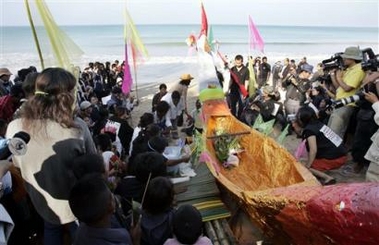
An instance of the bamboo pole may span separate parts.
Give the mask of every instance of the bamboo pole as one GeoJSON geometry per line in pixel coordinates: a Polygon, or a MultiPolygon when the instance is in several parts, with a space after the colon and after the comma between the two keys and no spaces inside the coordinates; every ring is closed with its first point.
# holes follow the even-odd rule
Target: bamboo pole
{"type": "Polygon", "coordinates": [[[221,224],[224,231],[227,235],[229,239],[229,241],[231,245],[237,245],[238,243],[238,242],[233,233],[227,221],[225,220],[227,219],[222,219],[221,224]]]}
{"type": "Polygon", "coordinates": [[[213,244],[214,245],[222,245],[220,244],[215,231],[213,227],[211,222],[209,221],[207,222],[205,222],[205,227],[207,235],[211,240],[213,244]]]}
{"type": "Polygon", "coordinates": [[[24,0],[24,1],[26,8],[29,22],[32,30],[33,36],[37,49],[37,50],[39,57],[41,65],[41,68],[43,71],[44,67],[44,62],[40,46],[37,34],[32,17],[30,9],[29,1],[28,0],[24,0]]]}
{"type": "Polygon", "coordinates": [[[229,245],[229,242],[227,236],[225,236],[225,234],[223,230],[221,225],[220,224],[219,220],[214,220],[213,219],[212,224],[214,228],[221,245],[229,245]]]}

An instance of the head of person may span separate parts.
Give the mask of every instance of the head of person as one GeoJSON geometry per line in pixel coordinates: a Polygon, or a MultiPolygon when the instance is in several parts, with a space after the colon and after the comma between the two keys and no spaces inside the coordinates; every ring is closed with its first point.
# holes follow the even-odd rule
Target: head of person
{"type": "Polygon", "coordinates": [[[72,169],[76,179],[80,179],[84,177],[85,175],[90,174],[94,174],[96,173],[102,175],[105,179],[106,175],[106,172],[104,162],[104,160],[102,156],[98,154],[85,154],[75,158],[73,161],[73,167],[72,169]]]}
{"type": "Polygon", "coordinates": [[[28,127],[32,125],[31,121],[39,120],[43,121],[48,120],[54,121],[60,124],[64,127],[74,127],[75,125],[73,116],[76,97],[76,85],[77,83],[75,78],[71,73],[64,69],[60,68],[47,68],[38,75],[35,84],[35,89],[34,96],[29,99],[25,104],[21,116],[24,120],[24,125],[28,127]]]}
{"type": "Polygon", "coordinates": [[[296,66],[296,62],[293,58],[292,60],[291,58],[290,63],[296,66]]]}
{"type": "Polygon", "coordinates": [[[144,152],[146,153],[141,153],[136,156],[134,161],[133,162],[135,163],[135,167],[134,171],[135,173],[136,179],[142,183],[147,183],[150,173],[151,175],[151,179],[160,176],[167,176],[167,168],[165,163],[166,159],[162,156],[162,154],[155,152],[144,152]]]}
{"type": "Polygon", "coordinates": [[[356,64],[361,62],[363,58],[362,51],[357,47],[350,47],[346,48],[344,53],[340,56],[344,59],[343,60],[345,67],[351,67],[355,65],[356,64]]]}
{"type": "Polygon", "coordinates": [[[180,84],[187,86],[190,86],[188,85],[192,82],[190,81],[194,78],[189,74],[182,74],[180,78],[180,84]]]}
{"type": "Polygon", "coordinates": [[[78,219],[81,222],[83,222],[89,226],[94,226],[104,220],[109,218],[113,214],[115,210],[115,203],[113,195],[108,187],[106,182],[101,174],[88,174],[82,178],[75,184],[70,193],[69,198],[69,205],[73,213],[78,219]]]}
{"type": "Polygon", "coordinates": [[[181,96],[179,92],[177,91],[173,91],[171,95],[172,101],[175,106],[179,104],[181,96]]]}
{"type": "Polygon", "coordinates": [[[5,82],[8,82],[11,76],[12,75],[13,75],[8,68],[0,68],[0,79],[5,82]]]}
{"type": "Polygon", "coordinates": [[[284,64],[286,67],[289,63],[289,58],[285,58],[284,60],[284,64]]]}
{"type": "Polygon", "coordinates": [[[97,105],[99,101],[96,95],[92,95],[91,97],[90,95],[90,103],[93,105],[97,105]]]}
{"type": "Polygon", "coordinates": [[[165,84],[160,84],[159,89],[160,93],[163,95],[167,93],[167,85],[165,84]]]}
{"type": "Polygon", "coordinates": [[[112,96],[113,96],[118,99],[120,100],[122,99],[122,95],[123,95],[122,91],[120,87],[115,86],[115,87],[112,88],[112,96]]]}
{"type": "Polygon", "coordinates": [[[35,89],[35,85],[36,81],[37,78],[40,73],[34,72],[30,72],[25,78],[24,82],[22,83],[22,87],[25,93],[25,97],[29,99],[30,98],[33,96],[34,96],[35,89]]]}
{"type": "Polygon", "coordinates": [[[241,67],[243,64],[243,56],[241,55],[236,55],[234,61],[236,67],[241,67]]]}
{"type": "Polygon", "coordinates": [[[170,109],[170,105],[165,101],[161,101],[157,104],[156,111],[158,118],[163,118],[169,110],[170,109]]]}
{"type": "Polygon", "coordinates": [[[312,66],[308,64],[303,64],[300,68],[300,70],[299,77],[303,79],[309,79],[313,72],[313,66],[312,66]]]}
{"type": "Polygon", "coordinates": [[[81,101],[79,108],[80,106],[80,110],[82,115],[90,116],[92,112],[92,104],[88,101],[83,101],[82,103],[81,101]]]}
{"type": "Polygon", "coordinates": [[[312,92],[311,90],[312,96],[323,95],[324,93],[324,89],[320,86],[312,86],[312,92]]]}
{"type": "Polygon", "coordinates": [[[25,98],[25,93],[23,89],[22,88],[22,84],[18,83],[11,87],[10,91],[10,95],[14,103],[19,103],[22,98],[25,98]]]}
{"type": "Polygon", "coordinates": [[[24,68],[18,71],[17,74],[19,81],[23,82],[24,81],[25,81],[26,76],[29,74],[35,72],[32,70],[34,69],[30,67],[28,68],[24,68]]]}
{"type": "Polygon", "coordinates": [[[167,146],[168,146],[168,142],[166,138],[158,135],[153,137],[148,140],[148,147],[149,151],[153,152],[157,152],[162,154],[167,146]]]}
{"type": "Polygon", "coordinates": [[[173,218],[173,232],[177,240],[182,244],[194,244],[202,234],[202,218],[200,213],[194,206],[187,204],[179,207],[176,211],[173,218]]]}
{"type": "Polygon", "coordinates": [[[306,63],[307,62],[307,58],[305,57],[303,57],[300,62],[302,63],[306,63]]]}
{"type": "Polygon", "coordinates": [[[143,205],[142,203],[142,208],[147,212],[151,214],[157,214],[162,213],[169,209],[173,203],[174,193],[173,183],[166,177],[160,177],[156,177],[151,180],[147,188],[145,199],[143,205]]]}
{"type": "Polygon", "coordinates": [[[269,98],[275,99],[275,92],[273,87],[271,86],[266,86],[262,88],[263,96],[263,97],[268,99],[269,98]]]}
{"type": "Polygon", "coordinates": [[[154,115],[151,113],[145,113],[140,117],[139,126],[139,127],[144,128],[145,128],[149,125],[154,123],[154,115]]]}
{"type": "Polygon", "coordinates": [[[267,63],[267,57],[265,55],[262,59],[262,63],[267,63]]]}
{"type": "Polygon", "coordinates": [[[105,134],[100,134],[95,137],[94,138],[94,142],[99,152],[101,152],[110,151],[112,148],[112,140],[110,136],[111,135],[105,134]]]}
{"type": "Polygon", "coordinates": [[[296,121],[299,125],[299,126],[303,128],[307,126],[310,123],[318,120],[316,113],[311,107],[307,106],[302,106],[298,111],[296,115],[296,121]]]}
{"type": "Polygon", "coordinates": [[[126,108],[123,106],[117,106],[115,109],[115,116],[122,119],[126,119],[128,115],[128,111],[127,108],[126,108]]]}

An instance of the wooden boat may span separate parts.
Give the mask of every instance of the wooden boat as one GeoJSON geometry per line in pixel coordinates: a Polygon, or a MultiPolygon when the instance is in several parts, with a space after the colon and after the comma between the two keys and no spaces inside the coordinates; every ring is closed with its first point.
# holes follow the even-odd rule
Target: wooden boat
{"type": "MultiPolygon", "coordinates": [[[[379,184],[362,183],[358,184],[344,184],[325,187],[320,185],[316,178],[304,167],[284,148],[278,144],[271,138],[266,136],[244,124],[232,116],[224,98],[222,92],[200,92],[200,98],[203,102],[203,116],[206,128],[203,134],[205,156],[202,160],[206,162],[212,173],[233,200],[226,202],[235,208],[234,212],[239,208],[243,209],[250,219],[273,244],[379,244],[379,239],[375,232],[379,229],[379,184]],[[220,129],[227,135],[237,136],[243,151],[237,154],[240,161],[238,167],[224,168],[217,158],[214,141],[217,137],[216,132],[220,129]]],[[[237,238],[243,237],[243,234],[236,234],[237,238]]],[[[236,232],[236,226],[231,228],[236,232]]],[[[246,233],[246,229],[240,233],[246,233]]]]}

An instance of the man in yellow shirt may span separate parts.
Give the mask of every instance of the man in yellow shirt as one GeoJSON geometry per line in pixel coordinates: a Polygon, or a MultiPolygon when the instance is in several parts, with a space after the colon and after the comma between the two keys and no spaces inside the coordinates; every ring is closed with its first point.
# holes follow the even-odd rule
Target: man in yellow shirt
{"type": "MultiPolygon", "coordinates": [[[[362,70],[360,62],[362,61],[362,54],[361,50],[357,47],[349,47],[345,49],[345,52],[341,56],[343,59],[344,64],[347,69],[343,71],[339,70],[331,72],[331,77],[333,84],[337,88],[336,95],[336,100],[348,97],[355,94],[359,88],[363,79],[364,79],[365,75],[364,71],[362,70]]],[[[355,103],[350,103],[350,104],[334,110],[328,122],[328,126],[337,134],[343,139],[346,131],[349,124],[350,119],[353,114],[355,109],[355,103]]]]}

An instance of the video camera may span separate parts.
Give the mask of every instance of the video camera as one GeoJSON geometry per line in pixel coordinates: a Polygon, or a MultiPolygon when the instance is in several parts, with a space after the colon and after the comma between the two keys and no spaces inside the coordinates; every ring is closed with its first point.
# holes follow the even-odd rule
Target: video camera
{"type": "Polygon", "coordinates": [[[344,69],[344,65],[343,58],[340,56],[344,53],[343,52],[340,52],[336,53],[328,59],[322,61],[322,66],[324,73],[326,73],[333,69],[344,69]]]}
{"type": "Polygon", "coordinates": [[[362,50],[363,59],[361,65],[362,66],[362,70],[367,71],[378,71],[379,65],[379,54],[375,55],[374,51],[370,48],[365,48],[367,49],[362,50]]]}

